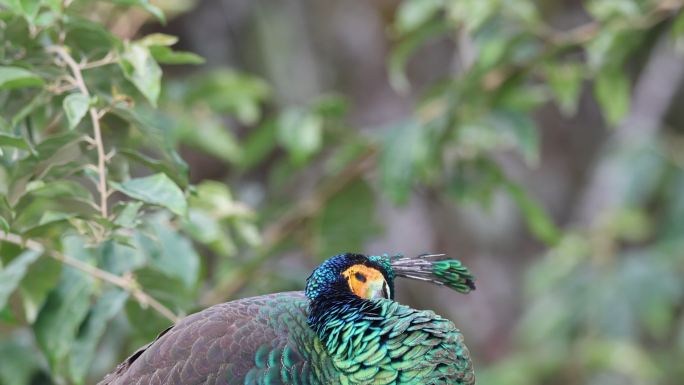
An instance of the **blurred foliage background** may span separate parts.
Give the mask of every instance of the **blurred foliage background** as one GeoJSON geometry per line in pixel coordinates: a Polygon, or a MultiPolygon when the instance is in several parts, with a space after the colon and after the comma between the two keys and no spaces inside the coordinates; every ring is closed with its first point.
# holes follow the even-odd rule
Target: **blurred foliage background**
{"type": "Polygon", "coordinates": [[[446,252],[470,265],[478,277],[478,290],[467,297],[419,283],[399,283],[400,301],[447,316],[462,329],[475,359],[479,384],[682,384],[684,377],[684,117],[681,110],[684,67],[684,0],[352,0],[329,2],[306,0],[0,0],[0,385],[94,384],[118,362],[179,317],[218,302],[276,291],[299,290],[313,267],[332,254],[348,251],[403,253],[446,252]]]}

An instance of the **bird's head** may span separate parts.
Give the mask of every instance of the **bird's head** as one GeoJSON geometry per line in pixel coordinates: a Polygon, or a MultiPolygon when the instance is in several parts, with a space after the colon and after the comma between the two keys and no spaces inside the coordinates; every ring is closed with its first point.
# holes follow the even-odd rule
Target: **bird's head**
{"type": "Polygon", "coordinates": [[[394,299],[394,277],[402,277],[424,281],[449,287],[461,293],[467,293],[475,289],[474,283],[475,279],[468,269],[455,259],[448,259],[442,254],[426,254],[413,257],[383,255],[379,256],[369,256],[358,254],[347,253],[333,256],[317,267],[307,280],[306,289],[306,295],[312,301],[324,296],[352,294],[361,299],[368,300],[379,298],[394,299]]]}

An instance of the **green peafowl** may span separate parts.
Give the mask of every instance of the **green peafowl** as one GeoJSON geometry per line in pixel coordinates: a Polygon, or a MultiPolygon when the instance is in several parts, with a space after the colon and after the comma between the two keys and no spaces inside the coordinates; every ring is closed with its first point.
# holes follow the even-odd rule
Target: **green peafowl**
{"type": "Polygon", "coordinates": [[[160,334],[157,339],[137,351],[102,380],[99,385],[235,385],[239,384],[288,385],[360,385],[405,384],[428,385],[470,385],[475,383],[473,366],[462,335],[452,322],[430,311],[416,310],[394,301],[394,278],[403,277],[431,282],[466,293],[474,289],[474,276],[458,261],[434,254],[415,257],[393,256],[369,256],[348,253],[335,256],[322,263],[307,279],[305,291],[271,294],[219,304],[189,316],[160,334]]]}

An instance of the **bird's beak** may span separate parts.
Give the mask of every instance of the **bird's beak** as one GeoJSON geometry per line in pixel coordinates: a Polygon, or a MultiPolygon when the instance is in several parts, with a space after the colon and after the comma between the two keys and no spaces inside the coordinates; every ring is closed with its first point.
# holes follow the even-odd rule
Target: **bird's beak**
{"type": "Polygon", "coordinates": [[[379,278],[368,283],[367,288],[367,299],[383,298],[390,299],[390,292],[389,287],[387,283],[384,278],[379,278]]]}

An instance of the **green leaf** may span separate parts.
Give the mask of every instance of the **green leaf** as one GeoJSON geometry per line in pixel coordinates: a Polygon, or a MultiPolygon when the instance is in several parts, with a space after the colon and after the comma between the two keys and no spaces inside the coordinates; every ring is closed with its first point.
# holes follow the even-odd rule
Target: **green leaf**
{"type": "Polygon", "coordinates": [[[188,186],[187,174],[178,171],[178,164],[170,164],[170,162],[166,160],[155,159],[146,155],[139,151],[126,148],[119,149],[119,154],[120,154],[131,160],[141,164],[153,171],[162,172],[168,176],[180,187],[184,188],[188,186]]]}
{"type": "Polygon", "coordinates": [[[32,385],[32,380],[41,369],[40,361],[35,352],[35,348],[31,337],[29,333],[4,333],[3,337],[0,341],[0,357],[3,357],[0,361],[0,384],[7,385],[32,385]]]}
{"type": "Polygon", "coordinates": [[[368,239],[379,232],[380,227],[373,214],[375,210],[375,195],[371,187],[362,180],[357,180],[349,185],[333,197],[325,206],[316,222],[319,231],[318,244],[318,255],[334,255],[343,251],[360,250],[368,239]]]}
{"type": "Polygon", "coordinates": [[[78,336],[75,341],[69,355],[69,371],[72,378],[76,384],[83,384],[89,368],[96,356],[96,350],[98,342],[104,333],[108,323],[122,308],[128,297],[127,293],[119,289],[110,289],[101,296],[90,311],[86,320],[80,328],[78,336]]]}
{"type": "MultiPolygon", "coordinates": [[[[95,288],[93,279],[82,272],[70,267],[65,267],[58,286],[51,291],[34,324],[33,329],[39,346],[45,355],[54,373],[63,373],[64,369],[62,365],[68,356],[80,326],[87,314],[90,307],[90,298],[95,288]]],[[[69,237],[64,240],[64,253],[71,257],[85,262],[91,258],[90,252],[85,246],[82,240],[76,237],[69,237]]]]}
{"type": "Polygon", "coordinates": [[[596,77],[596,81],[594,87],[595,96],[603,112],[604,117],[609,124],[614,125],[618,124],[629,110],[630,102],[630,83],[628,78],[622,70],[618,68],[605,68],[596,77]]]}
{"type": "Polygon", "coordinates": [[[130,6],[138,6],[144,9],[150,13],[163,23],[167,22],[166,21],[165,16],[162,10],[156,6],[151,4],[149,0],[109,0],[112,2],[118,4],[130,6]]]}
{"type": "Polygon", "coordinates": [[[32,87],[38,87],[44,85],[44,80],[37,75],[21,67],[5,66],[0,66],[0,89],[8,89],[32,87]]]}
{"type": "Polygon", "coordinates": [[[178,37],[161,33],[154,33],[144,37],[141,39],[135,42],[148,47],[155,46],[172,46],[178,42],[178,37]]]}
{"type": "Polygon", "coordinates": [[[307,111],[295,109],[289,109],[279,118],[278,125],[278,138],[280,143],[287,149],[295,163],[300,163],[304,161],[319,150],[322,144],[322,131],[323,121],[319,116],[307,111]]]}
{"type": "Polygon", "coordinates": [[[549,216],[544,208],[528,195],[526,191],[518,185],[510,181],[505,181],[504,186],[519,208],[522,211],[523,217],[530,231],[540,240],[549,245],[554,245],[558,243],[561,238],[561,233],[549,216]]]}
{"type": "Polygon", "coordinates": [[[237,140],[231,131],[230,127],[226,127],[224,122],[221,121],[214,116],[210,116],[201,120],[195,119],[184,121],[180,127],[178,133],[180,141],[190,146],[196,147],[208,154],[231,163],[239,163],[243,155],[243,152],[237,140]]]}
{"type": "Polygon", "coordinates": [[[155,221],[150,224],[156,235],[156,242],[152,243],[148,242],[144,243],[144,247],[151,265],[156,269],[171,277],[178,278],[184,284],[186,288],[192,288],[196,284],[199,273],[199,257],[192,246],[192,244],[189,240],[161,221],[155,221]]]}
{"type": "Polygon", "coordinates": [[[131,197],[145,202],[151,204],[159,205],[167,208],[177,215],[184,216],[187,211],[187,202],[182,190],[164,173],[160,173],[147,177],[131,179],[122,183],[110,182],[113,188],[131,197]]]}
{"type": "Polygon", "coordinates": [[[26,318],[29,323],[35,322],[38,312],[43,305],[49,293],[57,284],[61,275],[62,267],[61,263],[51,258],[42,258],[31,265],[26,276],[22,281],[20,285],[20,290],[26,318]]]}
{"type": "Polygon", "coordinates": [[[156,107],[161,88],[161,80],[162,72],[159,66],[150,53],[149,48],[141,44],[134,43],[126,44],[122,55],[120,64],[124,74],[128,80],[132,82],[136,87],[147,99],[152,105],[156,107]]]}
{"type": "Polygon", "coordinates": [[[397,46],[391,53],[388,66],[390,82],[393,88],[399,92],[405,93],[411,88],[405,72],[405,68],[406,64],[416,50],[421,47],[423,43],[429,39],[440,35],[448,30],[448,25],[442,21],[438,21],[426,24],[408,36],[402,41],[397,46]]]}
{"type": "Polygon", "coordinates": [[[407,33],[416,29],[432,18],[443,8],[444,2],[443,0],[412,0],[408,1],[402,2],[397,14],[396,27],[400,33],[407,33]]]}
{"type": "Polygon", "coordinates": [[[116,218],[114,223],[120,226],[128,228],[132,228],[136,226],[138,222],[138,215],[139,211],[143,204],[142,202],[136,202],[121,203],[115,207],[116,218]]]}
{"type": "Polygon", "coordinates": [[[246,169],[250,169],[261,163],[273,150],[277,143],[277,126],[273,119],[265,122],[261,125],[251,130],[251,134],[242,142],[242,154],[240,166],[246,169]]]}
{"type": "Polygon", "coordinates": [[[4,308],[9,297],[24,277],[30,265],[37,260],[41,253],[33,250],[26,250],[13,260],[6,266],[0,270],[0,309],[4,308]]]}
{"type": "Polygon", "coordinates": [[[90,105],[90,101],[87,96],[86,96],[81,93],[74,93],[69,95],[64,99],[63,104],[63,108],[67,117],[69,124],[69,129],[74,129],[86,114],[90,105]]]}
{"type": "Polygon", "coordinates": [[[10,135],[11,134],[0,133],[0,147],[11,147],[23,150],[31,150],[30,146],[26,139],[22,137],[10,135]]]}
{"type": "Polygon", "coordinates": [[[408,199],[418,168],[427,159],[430,149],[426,128],[413,119],[399,124],[388,131],[381,155],[380,160],[381,183],[384,191],[394,202],[403,203],[408,199]]]}
{"type": "Polygon", "coordinates": [[[229,70],[216,70],[200,76],[190,82],[192,86],[185,98],[184,103],[203,105],[207,104],[217,111],[236,114],[239,121],[244,124],[255,124],[260,116],[260,103],[269,96],[270,90],[267,83],[256,77],[229,70]]]}
{"type": "Polygon", "coordinates": [[[557,104],[561,112],[566,116],[571,116],[576,113],[579,95],[584,77],[583,67],[579,64],[561,63],[551,63],[546,68],[546,76],[548,84],[555,98],[557,104]]]}
{"type": "Polygon", "coordinates": [[[151,54],[158,63],[167,64],[193,64],[197,65],[205,63],[205,58],[191,52],[177,51],[173,51],[171,48],[163,46],[152,46],[150,49],[151,54]]]}
{"type": "Polygon", "coordinates": [[[535,122],[527,115],[518,111],[508,110],[502,111],[494,111],[490,117],[493,124],[498,129],[503,131],[503,134],[511,138],[512,142],[520,149],[525,161],[529,166],[533,166],[537,165],[539,158],[539,137],[537,128],[535,122]]]}

